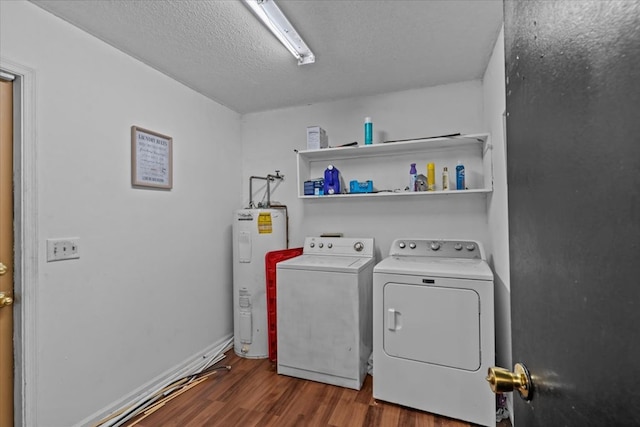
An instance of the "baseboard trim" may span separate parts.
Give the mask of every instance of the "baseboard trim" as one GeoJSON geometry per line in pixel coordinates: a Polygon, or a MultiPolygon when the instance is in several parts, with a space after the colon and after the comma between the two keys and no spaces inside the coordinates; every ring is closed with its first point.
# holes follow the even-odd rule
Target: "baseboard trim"
{"type": "Polygon", "coordinates": [[[83,427],[92,426],[101,420],[119,410],[128,406],[154,391],[161,384],[165,382],[169,379],[177,376],[182,373],[186,373],[199,364],[204,357],[215,353],[224,352],[233,347],[233,343],[227,344],[234,334],[229,334],[196,354],[188,358],[164,372],[130,393],[115,401],[74,425],[73,427],[83,427]]]}

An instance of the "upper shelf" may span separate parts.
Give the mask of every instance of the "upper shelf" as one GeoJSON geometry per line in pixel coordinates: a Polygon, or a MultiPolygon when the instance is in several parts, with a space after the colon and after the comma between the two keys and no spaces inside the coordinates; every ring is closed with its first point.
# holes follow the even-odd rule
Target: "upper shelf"
{"type": "Polygon", "coordinates": [[[476,145],[482,145],[486,143],[488,136],[487,134],[474,134],[472,135],[467,135],[433,138],[419,139],[359,146],[327,148],[316,150],[305,150],[297,152],[301,157],[316,161],[329,161],[339,159],[361,158],[415,153],[433,149],[448,148],[453,148],[476,145]]]}

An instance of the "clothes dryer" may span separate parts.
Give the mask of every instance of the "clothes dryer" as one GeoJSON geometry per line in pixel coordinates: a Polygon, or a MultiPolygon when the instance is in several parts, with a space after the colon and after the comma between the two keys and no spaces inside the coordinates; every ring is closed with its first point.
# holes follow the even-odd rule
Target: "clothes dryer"
{"type": "Polygon", "coordinates": [[[471,241],[414,238],[394,240],[388,257],[375,266],[373,300],[374,310],[373,329],[373,397],[382,400],[486,426],[495,426],[495,397],[485,379],[488,368],[494,365],[495,358],[493,274],[485,259],[484,251],[480,243],[471,241]]]}
{"type": "Polygon", "coordinates": [[[372,350],[372,289],[374,258],[374,238],[346,238],[306,237],[302,255],[278,263],[276,267],[277,287],[277,372],[281,374],[360,390],[367,372],[368,361],[372,350]]]}

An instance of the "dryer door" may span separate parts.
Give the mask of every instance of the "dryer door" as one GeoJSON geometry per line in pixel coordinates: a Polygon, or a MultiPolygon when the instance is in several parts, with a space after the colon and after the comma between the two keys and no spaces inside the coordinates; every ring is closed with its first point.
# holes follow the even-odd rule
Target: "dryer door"
{"type": "Polygon", "coordinates": [[[471,371],[479,370],[481,364],[480,329],[480,296],[474,290],[448,286],[456,285],[461,286],[464,280],[446,279],[436,279],[433,286],[395,283],[391,282],[385,284],[383,293],[384,319],[383,347],[386,354],[395,357],[471,371]]]}

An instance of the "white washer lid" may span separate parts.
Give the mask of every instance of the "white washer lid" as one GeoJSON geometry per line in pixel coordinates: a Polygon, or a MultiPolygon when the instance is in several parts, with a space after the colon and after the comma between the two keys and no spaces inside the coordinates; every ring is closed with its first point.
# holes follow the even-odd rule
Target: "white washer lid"
{"type": "Polygon", "coordinates": [[[324,271],[336,272],[357,273],[363,269],[369,264],[373,262],[373,258],[369,257],[361,258],[362,257],[321,255],[306,255],[302,255],[282,261],[276,264],[276,269],[292,269],[301,270],[324,271]]]}
{"type": "Polygon", "coordinates": [[[379,263],[374,268],[374,273],[384,273],[414,275],[421,275],[446,278],[459,278],[481,280],[493,280],[493,274],[489,266],[485,261],[478,259],[464,259],[412,256],[393,256],[385,259],[379,263]]]}

